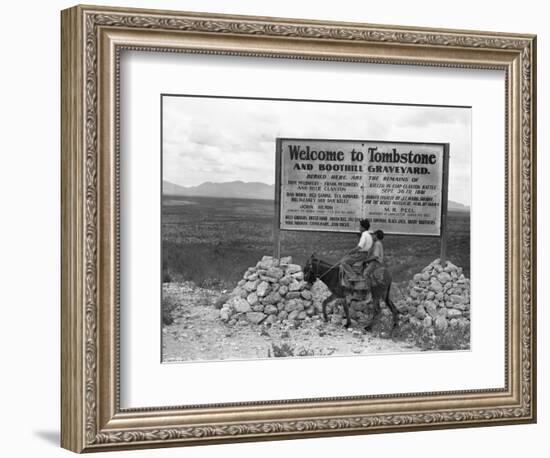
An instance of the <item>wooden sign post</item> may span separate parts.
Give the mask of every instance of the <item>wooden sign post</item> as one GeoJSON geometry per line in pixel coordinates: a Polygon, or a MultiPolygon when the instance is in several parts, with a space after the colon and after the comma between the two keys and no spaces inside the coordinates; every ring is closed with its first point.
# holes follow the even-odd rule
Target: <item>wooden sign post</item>
{"type": "Polygon", "coordinates": [[[440,248],[440,264],[445,267],[447,260],[447,222],[448,200],[449,167],[449,160],[450,156],[449,151],[449,143],[444,144],[443,157],[443,166],[442,189],[441,212],[441,225],[440,248]]]}
{"type": "Polygon", "coordinates": [[[274,250],[273,257],[279,259],[280,257],[280,234],[281,202],[280,203],[281,196],[281,161],[282,143],[282,139],[278,138],[276,139],[275,170],[275,186],[274,210],[273,242],[274,250]]]}

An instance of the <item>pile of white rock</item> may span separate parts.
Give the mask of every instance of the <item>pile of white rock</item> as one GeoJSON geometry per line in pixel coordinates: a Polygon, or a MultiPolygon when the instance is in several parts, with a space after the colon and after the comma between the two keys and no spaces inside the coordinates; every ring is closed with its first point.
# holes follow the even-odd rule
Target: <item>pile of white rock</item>
{"type": "Polygon", "coordinates": [[[265,256],[253,267],[248,268],[243,277],[221,306],[220,313],[221,320],[231,325],[241,322],[246,322],[254,324],[282,322],[299,322],[320,314],[320,305],[322,299],[308,283],[304,281],[304,274],[301,266],[292,262],[292,257],[283,257],[279,259],[269,256],[265,256]]]}
{"type": "Polygon", "coordinates": [[[408,286],[408,292],[403,315],[400,325],[400,333],[409,335],[425,348],[460,349],[469,348],[470,332],[470,281],[465,277],[461,268],[448,261],[443,266],[438,258],[413,277],[408,286]]]}

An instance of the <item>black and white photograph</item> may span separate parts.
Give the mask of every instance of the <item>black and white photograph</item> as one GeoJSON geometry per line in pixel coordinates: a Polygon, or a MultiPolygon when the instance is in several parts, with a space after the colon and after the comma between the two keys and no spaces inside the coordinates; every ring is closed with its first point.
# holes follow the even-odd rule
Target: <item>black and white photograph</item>
{"type": "Polygon", "coordinates": [[[470,322],[471,107],[462,106],[409,105],[351,101],[276,99],[177,94],[161,95],[162,196],[162,314],[162,363],[283,358],[351,356],[430,351],[466,351],[470,349],[470,322]]]}

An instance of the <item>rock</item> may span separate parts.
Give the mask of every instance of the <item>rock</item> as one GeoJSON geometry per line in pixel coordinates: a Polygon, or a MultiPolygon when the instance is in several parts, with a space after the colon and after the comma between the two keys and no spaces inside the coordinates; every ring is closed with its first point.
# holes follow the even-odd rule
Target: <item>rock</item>
{"type": "Polygon", "coordinates": [[[428,272],[422,272],[420,275],[421,280],[426,282],[430,280],[430,276],[428,272]]]}
{"type": "Polygon", "coordinates": [[[437,307],[435,303],[430,301],[427,301],[424,303],[424,307],[427,313],[434,319],[437,317],[437,307]]]}
{"type": "Polygon", "coordinates": [[[284,274],[282,269],[281,269],[277,267],[272,267],[268,269],[265,275],[272,278],[277,279],[277,280],[283,277],[284,274]]]}
{"type": "Polygon", "coordinates": [[[293,272],[292,277],[295,279],[299,281],[302,281],[304,279],[304,275],[302,271],[294,273],[293,272]]]}
{"type": "Polygon", "coordinates": [[[268,315],[268,316],[264,322],[264,324],[273,324],[277,322],[277,316],[272,314],[273,315],[268,315]]]}
{"type": "Polygon", "coordinates": [[[285,275],[279,280],[279,284],[284,285],[282,286],[287,286],[293,281],[293,277],[290,275],[285,275]]]}
{"type": "Polygon", "coordinates": [[[431,281],[430,282],[430,287],[432,290],[433,291],[437,293],[442,291],[443,287],[441,283],[436,279],[432,277],[431,281]]]}
{"type": "Polygon", "coordinates": [[[284,285],[282,285],[279,289],[278,291],[281,296],[285,296],[286,295],[288,291],[288,287],[284,285]]]}
{"type": "Polygon", "coordinates": [[[463,295],[453,294],[451,296],[450,294],[450,299],[453,304],[463,304],[464,300],[462,296],[463,295]]]}
{"type": "Polygon", "coordinates": [[[247,281],[243,279],[241,280],[236,284],[239,286],[243,286],[246,282],[247,281]]]}
{"type": "Polygon", "coordinates": [[[304,306],[302,302],[296,299],[288,300],[285,306],[285,311],[289,313],[296,310],[300,311],[304,309],[304,306]]]}
{"type": "Polygon", "coordinates": [[[302,271],[302,267],[300,265],[296,264],[288,264],[288,266],[286,268],[286,273],[287,275],[302,271]]]}
{"type": "Polygon", "coordinates": [[[452,319],[460,317],[462,317],[462,312],[459,310],[453,308],[449,308],[448,310],[447,308],[447,318],[452,319]]]}
{"type": "Polygon", "coordinates": [[[244,276],[244,278],[248,281],[253,281],[257,280],[259,276],[257,272],[254,272],[244,276]]]}
{"type": "Polygon", "coordinates": [[[259,303],[253,306],[252,307],[252,311],[257,312],[263,312],[264,307],[263,304],[259,303]]]}
{"type": "Polygon", "coordinates": [[[427,314],[425,309],[421,304],[416,310],[416,312],[415,317],[420,320],[424,320],[425,317],[426,319],[427,314]]]}
{"type": "Polygon", "coordinates": [[[430,301],[434,300],[435,296],[435,293],[432,291],[428,291],[426,298],[426,299],[430,301]]]}
{"type": "Polygon", "coordinates": [[[276,315],[278,312],[279,314],[279,309],[274,305],[269,304],[264,307],[264,313],[266,313],[269,315],[276,315]]]}
{"type": "Polygon", "coordinates": [[[315,307],[313,306],[309,306],[308,308],[307,306],[306,312],[308,316],[313,316],[315,313],[315,307]]]}
{"type": "Polygon", "coordinates": [[[457,318],[458,326],[461,329],[465,329],[469,328],[470,324],[470,322],[468,319],[464,318],[457,318]]]}
{"type": "Polygon", "coordinates": [[[452,272],[457,270],[458,268],[456,265],[449,261],[448,260],[445,268],[444,271],[448,272],[452,272]]]}
{"type": "Polygon", "coordinates": [[[222,294],[221,296],[217,298],[214,304],[214,307],[217,309],[221,309],[225,304],[229,299],[230,301],[230,296],[227,294],[222,294]]]}
{"type": "Polygon", "coordinates": [[[297,319],[297,318],[300,313],[301,312],[297,310],[293,310],[293,311],[289,313],[287,318],[289,321],[293,321],[297,319]]]}
{"type": "Polygon", "coordinates": [[[263,303],[266,304],[276,304],[281,301],[282,298],[281,297],[279,293],[275,291],[276,292],[272,292],[269,294],[263,299],[263,303]]]}
{"type": "Polygon", "coordinates": [[[429,328],[433,325],[433,321],[431,317],[432,316],[426,316],[423,320],[422,324],[424,328],[429,328]]]}
{"type": "Polygon", "coordinates": [[[302,290],[302,284],[294,279],[289,285],[289,291],[299,291],[301,288],[302,290]]]}
{"type": "Polygon", "coordinates": [[[242,287],[237,286],[230,294],[230,296],[235,297],[241,297],[246,298],[249,293],[248,291],[247,291],[242,287]]]}
{"type": "Polygon", "coordinates": [[[303,320],[307,317],[307,313],[303,310],[299,312],[297,316],[297,319],[302,320],[303,320]]]}
{"type": "Polygon", "coordinates": [[[269,268],[278,266],[279,262],[278,260],[270,256],[264,256],[261,261],[257,264],[257,267],[263,269],[269,269],[269,268]]]}
{"type": "Polygon", "coordinates": [[[463,312],[467,310],[468,308],[468,304],[464,304],[460,303],[461,304],[453,303],[449,306],[453,308],[454,308],[463,312]]]}
{"type": "Polygon", "coordinates": [[[267,315],[261,312],[248,312],[246,315],[247,320],[254,324],[260,324],[267,316],[267,315]]]}
{"type": "Polygon", "coordinates": [[[225,322],[229,321],[231,314],[230,316],[230,312],[228,308],[222,308],[220,311],[220,319],[225,322]]]}
{"type": "Polygon", "coordinates": [[[228,303],[228,305],[238,313],[245,313],[250,311],[251,307],[247,300],[243,298],[239,297],[233,297],[228,303]]]}
{"type": "Polygon", "coordinates": [[[281,311],[280,310],[277,316],[278,320],[279,321],[284,321],[288,316],[288,312],[287,312],[284,310],[281,311]]]}
{"type": "Polygon", "coordinates": [[[410,321],[411,326],[415,328],[419,328],[422,326],[422,322],[413,316],[414,317],[410,317],[409,321],[410,321]]]}
{"type": "Polygon", "coordinates": [[[439,316],[435,319],[434,328],[436,332],[441,334],[442,333],[447,329],[448,325],[447,319],[441,316],[439,316]]]}
{"type": "Polygon", "coordinates": [[[293,256],[286,256],[288,257],[284,257],[280,258],[279,265],[282,266],[286,266],[292,263],[293,258],[291,257],[293,256]]]}
{"type": "Polygon", "coordinates": [[[437,277],[440,283],[445,284],[451,281],[451,277],[446,271],[439,273],[439,275],[437,277]]]}
{"type": "Polygon", "coordinates": [[[301,297],[301,292],[297,291],[287,292],[286,297],[288,299],[296,299],[301,297]]]}
{"type": "Polygon", "coordinates": [[[269,283],[263,281],[257,286],[256,290],[256,294],[259,296],[257,297],[264,297],[267,293],[270,287],[269,288],[269,283]]]}
{"type": "Polygon", "coordinates": [[[253,292],[249,294],[246,299],[250,306],[255,306],[259,301],[257,294],[256,294],[253,292]]]}
{"type": "Polygon", "coordinates": [[[313,298],[313,294],[308,290],[303,290],[301,293],[302,298],[304,298],[306,300],[311,300],[313,298]]]}
{"type": "Polygon", "coordinates": [[[246,291],[250,292],[255,291],[259,283],[259,280],[255,280],[253,281],[249,281],[244,284],[244,286],[243,286],[246,291]]]}

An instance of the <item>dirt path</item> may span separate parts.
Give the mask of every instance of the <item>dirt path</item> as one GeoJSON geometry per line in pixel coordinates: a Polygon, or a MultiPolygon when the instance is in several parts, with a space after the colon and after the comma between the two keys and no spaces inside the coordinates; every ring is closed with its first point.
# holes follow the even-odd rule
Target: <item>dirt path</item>
{"type": "Polygon", "coordinates": [[[409,343],[374,336],[359,328],[347,330],[340,325],[325,323],[318,316],[306,320],[297,328],[293,325],[275,324],[271,327],[255,326],[245,322],[239,322],[234,326],[227,325],[219,319],[219,311],[214,305],[221,293],[217,291],[200,288],[191,283],[170,283],[163,286],[164,297],[174,304],[172,314],[174,320],[172,324],[163,326],[162,335],[163,361],[168,362],[199,360],[255,359],[274,357],[307,356],[350,355],[420,351],[419,348],[409,343]]]}

